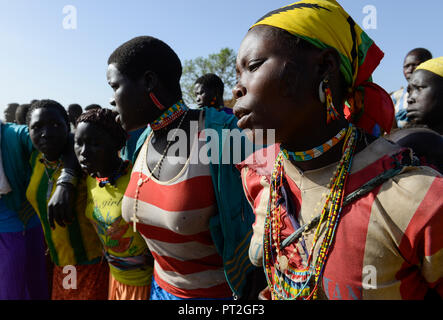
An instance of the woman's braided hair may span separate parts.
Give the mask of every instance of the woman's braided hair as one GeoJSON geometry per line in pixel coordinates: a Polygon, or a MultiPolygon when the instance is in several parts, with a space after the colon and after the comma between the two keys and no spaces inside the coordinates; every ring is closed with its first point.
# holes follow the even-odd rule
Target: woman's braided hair
{"type": "Polygon", "coordinates": [[[119,150],[125,146],[127,138],[127,134],[126,132],[119,123],[117,123],[115,119],[118,113],[106,108],[100,109],[92,109],[87,111],[80,115],[77,121],[77,125],[82,122],[91,123],[96,125],[100,127],[112,137],[116,143],[117,148],[119,150]]]}

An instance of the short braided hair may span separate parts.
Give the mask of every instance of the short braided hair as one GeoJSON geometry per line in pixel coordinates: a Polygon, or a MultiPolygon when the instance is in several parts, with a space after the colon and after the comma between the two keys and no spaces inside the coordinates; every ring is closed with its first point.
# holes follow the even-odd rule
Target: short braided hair
{"type": "Polygon", "coordinates": [[[149,36],[139,36],[124,43],[116,49],[110,56],[108,60],[108,64],[116,64],[118,70],[123,74],[129,77],[130,79],[135,80],[142,76],[147,71],[151,71],[155,73],[166,87],[177,100],[183,97],[180,85],[180,80],[182,73],[182,66],[179,58],[172,48],[162,41],[156,38],[149,36]]]}
{"type": "Polygon", "coordinates": [[[94,124],[98,126],[108,133],[112,137],[116,143],[117,150],[119,150],[126,145],[127,135],[126,131],[122,127],[115,119],[118,114],[116,112],[106,108],[95,108],[87,111],[80,115],[76,123],[77,125],[82,122],[94,124]]]}

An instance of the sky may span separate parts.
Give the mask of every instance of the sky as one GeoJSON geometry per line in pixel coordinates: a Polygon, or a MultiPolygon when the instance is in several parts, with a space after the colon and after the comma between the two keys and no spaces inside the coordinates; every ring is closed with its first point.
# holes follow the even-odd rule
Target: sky
{"type": "MultiPolygon", "coordinates": [[[[95,103],[108,108],[112,90],[106,82],[107,59],[114,49],[124,42],[140,35],[154,36],[168,43],[176,52],[182,61],[218,52],[221,48],[228,47],[237,52],[242,40],[250,26],[259,18],[270,11],[291,3],[293,1],[270,0],[154,0],[0,0],[0,117],[3,118],[4,107],[10,102],[28,103],[33,99],[54,99],[66,107],[72,103],[78,103],[83,107],[95,103]]],[[[374,81],[390,92],[406,84],[401,69],[404,57],[409,50],[418,47],[425,47],[433,53],[434,57],[443,56],[443,20],[441,16],[443,9],[443,0],[337,0],[386,54],[373,76],[374,81]],[[370,29],[364,29],[364,21],[369,22],[370,29]],[[375,11],[376,19],[368,20],[370,13],[372,18],[375,11]]]]}

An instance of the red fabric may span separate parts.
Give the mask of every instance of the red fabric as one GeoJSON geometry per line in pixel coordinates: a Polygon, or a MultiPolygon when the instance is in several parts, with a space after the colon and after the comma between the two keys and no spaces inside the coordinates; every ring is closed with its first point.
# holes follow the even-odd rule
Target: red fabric
{"type": "Polygon", "coordinates": [[[147,225],[139,223],[137,223],[137,229],[141,234],[150,239],[161,241],[169,243],[181,243],[190,242],[194,241],[206,245],[212,245],[213,243],[210,232],[209,230],[195,234],[189,235],[182,235],[167,229],[151,225],[147,225]]]}
{"type": "Polygon", "coordinates": [[[353,91],[348,99],[348,101],[351,106],[351,110],[345,106],[344,111],[346,119],[371,134],[374,130],[374,126],[377,124],[385,131],[389,133],[391,129],[395,113],[394,105],[390,96],[385,90],[376,84],[369,81],[372,74],[379,64],[384,54],[373,42],[367,53],[363,63],[359,68],[353,91]]]}
{"type": "Polygon", "coordinates": [[[159,286],[166,291],[178,297],[182,298],[186,298],[203,297],[207,299],[214,299],[227,298],[231,296],[231,291],[227,283],[227,282],[214,286],[210,288],[198,289],[192,289],[182,290],[178,288],[170,286],[167,282],[161,280],[154,268],[154,274],[155,280],[159,286]]]}
{"type": "Polygon", "coordinates": [[[63,286],[63,282],[66,277],[70,276],[69,272],[63,274],[63,267],[59,266],[54,266],[52,296],[52,300],[108,300],[109,272],[109,267],[107,262],[103,259],[100,263],[89,265],[78,265],[74,266],[76,270],[77,282],[77,289],[65,289],[63,286]]]}
{"type": "MultiPolygon", "coordinates": [[[[155,193],[155,198],[148,192],[139,192],[139,201],[143,201],[167,211],[181,211],[196,210],[213,205],[215,202],[215,194],[213,188],[208,188],[208,186],[212,186],[212,181],[210,176],[195,176],[184,181],[168,185],[160,184],[155,183],[152,187],[155,193]],[[172,195],[174,195],[174,201],[170,201],[172,195]]],[[[135,198],[139,173],[140,172],[133,172],[128,186],[124,195],[127,197],[135,198]]],[[[152,180],[149,180],[143,187],[152,185],[152,180]]],[[[146,175],[142,173],[142,179],[146,179],[146,175]]]]}
{"type": "Polygon", "coordinates": [[[152,251],[152,253],[154,258],[161,266],[164,271],[171,271],[183,275],[187,275],[205,271],[210,270],[215,270],[219,269],[221,264],[223,263],[222,259],[219,254],[215,254],[205,257],[201,259],[187,260],[183,261],[171,257],[165,256],[161,256],[152,251]]]}

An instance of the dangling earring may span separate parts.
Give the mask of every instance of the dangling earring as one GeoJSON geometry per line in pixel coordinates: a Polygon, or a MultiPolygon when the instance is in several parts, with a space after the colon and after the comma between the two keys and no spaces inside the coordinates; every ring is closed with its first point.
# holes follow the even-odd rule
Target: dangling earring
{"type": "Polygon", "coordinates": [[[213,106],[216,104],[216,97],[215,97],[211,100],[210,105],[213,106]]]}
{"type": "Polygon", "coordinates": [[[326,79],[320,83],[319,92],[319,97],[321,102],[324,103],[326,102],[327,124],[328,124],[333,121],[339,119],[340,116],[335,107],[333,103],[332,93],[329,87],[328,80],[326,79]]]}
{"type": "Polygon", "coordinates": [[[162,111],[164,111],[166,109],[159,101],[156,97],[153,92],[150,92],[149,95],[153,102],[157,107],[159,109],[162,111]]]}

